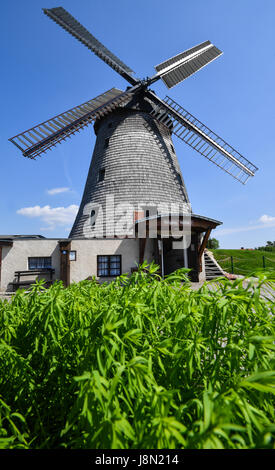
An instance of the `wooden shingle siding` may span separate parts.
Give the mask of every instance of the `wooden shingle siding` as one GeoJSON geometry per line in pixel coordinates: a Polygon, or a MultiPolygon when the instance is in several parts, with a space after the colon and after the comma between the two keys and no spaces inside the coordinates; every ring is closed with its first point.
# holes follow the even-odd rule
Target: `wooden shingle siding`
{"type": "Polygon", "coordinates": [[[129,203],[137,207],[139,203],[147,204],[174,203],[189,203],[187,192],[183,181],[179,177],[181,172],[176,155],[172,150],[173,146],[170,129],[145,112],[124,107],[111,113],[95,125],[97,138],[82,200],[74,225],[70,234],[70,238],[76,238],[91,237],[89,224],[85,223],[88,217],[89,204],[101,204],[105,215],[105,204],[107,195],[114,195],[114,204],[129,203]],[[104,181],[98,183],[97,179],[99,171],[102,167],[106,169],[104,181]],[[109,139],[107,148],[105,139],[109,139]]]}

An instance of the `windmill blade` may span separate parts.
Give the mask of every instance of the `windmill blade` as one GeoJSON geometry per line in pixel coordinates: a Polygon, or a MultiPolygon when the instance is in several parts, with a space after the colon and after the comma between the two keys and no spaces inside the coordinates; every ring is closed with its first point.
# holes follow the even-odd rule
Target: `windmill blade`
{"type": "Polygon", "coordinates": [[[135,87],[133,87],[125,92],[118,89],[114,88],[102,94],[97,97],[56,116],[28,130],[9,139],[15,145],[20,149],[25,157],[34,158],[68,137],[86,126],[92,121],[108,113],[116,107],[129,100],[135,87]]]}
{"type": "Polygon", "coordinates": [[[152,83],[158,79],[161,78],[168,88],[172,88],[176,85],[195,73],[202,68],[214,60],[223,53],[209,41],[206,41],[173,57],[154,67],[158,73],[152,78],[152,83]]]}
{"type": "Polygon", "coordinates": [[[133,85],[137,84],[139,81],[132,76],[133,71],[116,56],[111,52],[101,43],[69,13],[63,7],[56,7],[58,8],[47,9],[43,9],[44,13],[52,19],[96,54],[100,58],[115,70],[133,85]]]}
{"type": "Polygon", "coordinates": [[[150,98],[157,105],[155,109],[152,113],[158,120],[170,126],[173,125],[173,133],[182,140],[193,148],[202,155],[239,181],[245,184],[249,177],[253,177],[258,168],[248,160],[200,121],[173,100],[167,96],[165,100],[161,100],[153,93],[149,91],[150,98]]]}

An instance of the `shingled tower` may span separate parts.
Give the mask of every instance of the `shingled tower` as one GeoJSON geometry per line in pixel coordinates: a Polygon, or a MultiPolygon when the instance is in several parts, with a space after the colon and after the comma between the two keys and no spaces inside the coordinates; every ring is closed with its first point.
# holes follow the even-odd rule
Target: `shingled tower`
{"type": "MultiPolygon", "coordinates": [[[[97,138],[82,200],[75,222],[71,231],[70,238],[88,238],[94,235],[94,230],[101,227],[101,219],[103,224],[103,234],[106,234],[104,222],[108,216],[106,212],[106,198],[112,195],[115,207],[125,203],[125,211],[129,203],[133,208],[133,213],[129,215],[129,224],[134,222],[135,211],[148,210],[152,215],[161,204],[170,208],[171,204],[178,205],[180,211],[188,211],[189,200],[171,138],[171,121],[166,125],[149,115],[155,107],[142,93],[124,107],[118,108],[106,116],[97,120],[94,127],[97,138]],[[97,215],[99,218],[98,223],[94,224],[97,215]],[[103,213],[100,215],[98,208],[102,208],[103,213]],[[96,214],[91,218],[91,214],[96,214]]],[[[121,214],[114,215],[114,223],[116,224],[121,214]]]]}

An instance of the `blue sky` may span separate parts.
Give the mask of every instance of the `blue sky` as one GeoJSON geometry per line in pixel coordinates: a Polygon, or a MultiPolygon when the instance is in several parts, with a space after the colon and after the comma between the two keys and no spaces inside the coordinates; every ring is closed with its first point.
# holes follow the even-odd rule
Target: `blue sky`
{"type": "Polygon", "coordinates": [[[260,169],[245,186],[239,183],[175,137],[174,143],[194,213],[221,220],[224,224],[211,234],[219,239],[221,248],[255,247],[275,238],[275,217],[274,192],[275,160],[274,156],[275,92],[274,80],[275,72],[275,0],[197,0],[193,2],[185,0],[115,0],[24,0],[1,3],[1,99],[2,115],[0,135],[1,163],[0,234],[38,233],[48,237],[67,237],[77,208],[80,203],[95,140],[92,125],[34,161],[24,158],[18,149],[9,142],[8,138],[98,95],[114,86],[124,90],[128,83],[84,46],[43,14],[42,9],[63,6],[141,78],[155,74],[153,66],[184,50],[208,39],[224,52],[221,57],[173,89],[168,91],[160,80],[152,87],[160,97],[170,96],[228,142],[260,169]]]}

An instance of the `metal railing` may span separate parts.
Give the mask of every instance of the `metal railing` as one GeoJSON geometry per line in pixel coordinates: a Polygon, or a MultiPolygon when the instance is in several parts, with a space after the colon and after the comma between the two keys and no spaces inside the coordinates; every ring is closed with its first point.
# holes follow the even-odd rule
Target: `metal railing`
{"type": "Polygon", "coordinates": [[[257,267],[253,269],[248,269],[238,266],[240,262],[244,264],[245,264],[245,259],[243,259],[232,256],[217,259],[217,261],[221,266],[224,269],[226,269],[225,264],[230,267],[231,274],[248,274],[258,270],[260,271],[265,270],[274,270],[275,273],[275,264],[274,260],[264,255],[262,257],[261,263],[259,259],[259,263],[257,267]]]}

